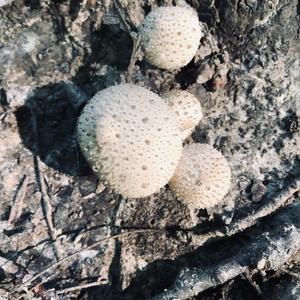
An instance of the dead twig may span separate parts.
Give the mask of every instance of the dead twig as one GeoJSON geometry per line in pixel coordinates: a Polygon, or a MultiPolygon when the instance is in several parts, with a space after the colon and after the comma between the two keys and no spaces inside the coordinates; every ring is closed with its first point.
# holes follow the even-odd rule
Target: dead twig
{"type": "Polygon", "coordinates": [[[222,287],[221,292],[222,300],[224,300],[228,299],[228,293],[231,286],[233,282],[233,280],[229,280],[229,282],[222,287]]]}
{"type": "MultiPolygon", "coordinates": [[[[75,257],[84,251],[93,249],[94,248],[109,240],[115,240],[120,238],[124,238],[129,235],[142,233],[157,232],[161,232],[165,233],[165,230],[161,230],[157,229],[158,230],[148,229],[142,229],[140,230],[136,230],[125,232],[112,236],[105,238],[102,239],[96,242],[89,246],[87,246],[77,251],[72,254],[61,259],[54,264],[46,268],[26,281],[21,285],[15,288],[10,294],[11,295],[17,292],[22,290],[26,290],[28,286],[43,275],[50,271],[54,269],[63,263],[75,257]]],[[[40,284],[38,284],[34,286],[28,291],[32,291],[37,288],[40,284]]],[[[22,296],[18,298],[19,299],[23,298],[22,297],[22,296]]]]}
{"type": "Polygon", "coordinates": [[[299,280],[300,280],[300,274],[294,272],[285,268],[284,268],[280,270],[287,274],[299,280]]]}
{"type": "Polygon", "coordinates": [[[58,235],[57,231],[54,226],[52,218],[52,209],[51,200],[47,192],[46,181],[46,179],[44,175],[41,171],[39,166],[40,162],[40,161],[39,157],[36,157],[36,167],[39,177],[40,193],[41,191],[42,197],[42,206],[44,213],[46,221],[48,227],[51,240],[54,241],[56,240],[58,235]]]}
{"type": "MultiPolygon", "coordinates": [[[[52,208],[50,198],[47,192],[46,181],[45,177],[41,170],[40,165],[40,160],[38,155],[39,151],[39,145],[38,134],[37,123],[36,118],[35,107],[32,103],[29,107],[31,113],[31,117],[33,132],[34,139],[33,154],[33,160],[36,180],[38,184],[40,191],[42,195],[41,199],[41,203],[42,209],[48,229],[49,235],[52,241],[56,240],[58,234],[53,224],[52,217],[52,208]]],[[[57,257],[60,257],[58,250],[54,243],[53,247],[57,257]]]]}
{"type": "Polygon", "coordinates": [[[65,294],[70,292],[84,289],[89,289],[87,288],[98,286],[103,284],[102,282],[96,281],[97,282],[93,282],[81,285],[71,287],[56,291],[57,294],[65,294]]]}
{"type": "Polygon", "coordinates": [[[137,60],[138,60],[141,53],[141,38],[139,34],[133,31],[131,27],[126,20],[125,14],[123,13],[121,3],[117,0],[113,0],[114,4],[121,21],[125,28],[127,32],[131,37],[133,41],[133,45],[131,57],[130,62],[127,69],[127,73],[126,80],[127,82],[131,82],[132,77],[135,65],[137,60]]]}
{"type": "Polygon", "coordinates": [[[250,284],[255,290],[258,295],[262,295],[262,292],[259,286],[251,277],[249,273],[245,272],[243,275],[243,276],[250,284]]]}
{"type": "MultiPolygon", "coordinates": [[[[224,283],[240,275],[261,270],[279,270],[300,248],[300,222],[294,216],[300,213],[300,202],[296,202],[288,208],[275,215],[268,220],[268,226],[270,230],[264,231],[263,225],[260,229],[261,233],[257,228],[257,235],[253,235],[245,245],[242,245],[227,258],[215,264],[200,264],[191,268],[183,268],[172,285],[160,295],[155,296],[152,300],[188,299],[211,287],[224,283]],[[282,223],[282,219],[287,221],[278,229],[278,224],[282,223]]],[[[220,247],[219,256],[225,250],[220,247]]],[[[254,285],[258,293],[261,291],[254,285]]]]}
{"type": "Polygon", "coordinates": [[[209,240],[211,240],[214,238],[218,238],[228,236],[232,236],[254,225],[261,219],[273,213],[293,199],[296,193],[300,191],[300,180],[297,180],[294,184],[290,186],[281,192],[275,197],[264,205],[257,211],[241,219],[236,220],[232,223],[223,227],[219,228],[214,231],[210,231],[204,234],[193,234],[194,228],[185,229],[197,240],[197,245],[200,247],[209,240]]]}
{"type": "Polygon", "coordinates": [[[36,284],[35,288],[30,290],[30,291],[34,291],[34,292],[40,288],[41,287],[43,287],[43,285],[55,278],[55,274],[53,274],[44,279],[37,285],[36,284]]]}
{"type": "Polygon", "coordinates": [[[133,38],[133,48],[131,57],[130,62],[127,69],[127,74],[126,78],[127,82],[131,82],[134,70],[135,65],[139,58],[139,56],[141,53],[141,38],[138,34],[136,38],[133,38]]]}
{"type": "Polygon", "coordinates": [[[226,234],[230,236],[242,231],[254,225],[258,219],[262,218],[273,213],[294,197],[295,194],[300,191],[300,180],[297,180],[294,184],[289,187],[281,192],[275,197],[264,205],[257,211],[249,215],[242,219],[236,221],[226,227],[226,234]]]}
{"type": "MultiPolygon", "coordinates": [[[[294,186],[290,187],[286,190],[281,193],[270,202],[272,203],[268,203],[262,208],[262,212],[260,211],[254,213],[250,215],[227,226],[227,230],[226,235],[221,230],[199,235],[199,246],[203,245],[206,242],[215,238],[217,238],[234,235],[238,232],[254,225],[257,220],[270,214],[276,210],[284,204],[290,199],[291,199],[296,192],[299,191],[299,182],[294,186]]],[[[167,229],[153,228],[146,228],[142,229],[136,229],[126,232],[121,233],[114,236],[103,239],[91,245],[81,249],[74,253],[60,260],[56,263],[50,266],[27,281],[23,283],[23,285],[12,292],[22,289],[27,286],[40,277],[49,271],[55,268],[64,262],[78,255],[83,251],[87,250],[92,249],[97,246],[106,241],[119,238],[126,236],[130,234],[134,234],[150,232],[165,232],[167,229]]],[[[33,290],[36,286],[32,288],[33,290]]],[[[242,273],[245,271],[244,269],[242,273]]]]}
{"type": "Polygon", "coordinates": [[[134,35],[132,31],[131,27],[127,22],[125,16],[124,12],[123,14],[121,3],[117,0],[113,0],[114,5],[121,20],[121,21],[129,35],[133,38],[134,38],[134,35]]]}
{"type": "Polygon", "coordinates": [[[24,175],[20,181],[19,185],[18,185],[16,193],[13,200],[13,204],[9,215],[8,222],[11,223],[12,223],[18,219],[22,213],[22,210],[24,206],[24,200],[27,190],[28,183],[28,179],[27,175],[24,175]]]}

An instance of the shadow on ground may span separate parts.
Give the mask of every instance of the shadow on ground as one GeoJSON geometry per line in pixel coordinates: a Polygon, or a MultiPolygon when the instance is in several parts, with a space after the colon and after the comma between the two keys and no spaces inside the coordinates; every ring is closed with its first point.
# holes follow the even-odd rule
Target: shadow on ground
{"type": "Polygon", "coordinates": [[[76,137],[76,124],[82,106],[76,107],[72,104],[72,100],[66,91],[67,83],[60,83],[36,89],[31,97],[27,100],[25,105],[20,108],[16,111],[16,116],[20,135],[22,139],[24,146],[37,155],[46,165],[59,171],[71,175],[88,175],[90,172],[88,167],[78,148],[76,137]]]}
{"type": "Polygon", "coordinates": [[[45,164],[54,169],[69,175],[87,175],[92,173],[80,152],[76,140],[76,123],[81,111],[87,100],[91,98],[97,92],[119,81],[120,70],[122,71],[126,70],[131,56],[132,41],[129,34],[120,29],[119,25],[111,24],[113,25],[103,25],[100,30],[91,33],[89,41],[91,48],[91,53],[86,53],[83,64],[79,69],[76,75],[72,78],[72,82],[64,82],[52,84],[35,89],[27,100],[25,104],[17,110],[16,114],[19,130],[24,146],[38,156],[45,164]],[[101,70],[102,66],[106,66],[105,71],[101,70]]]}

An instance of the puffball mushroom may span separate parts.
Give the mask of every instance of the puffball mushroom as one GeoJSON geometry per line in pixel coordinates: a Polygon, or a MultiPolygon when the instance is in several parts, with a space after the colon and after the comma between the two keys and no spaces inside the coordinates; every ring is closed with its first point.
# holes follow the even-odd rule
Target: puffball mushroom
{"type": "Polygon", "coordinates": [[[141,38],[141,44],[144,50],[147,61],[155,66],[166,69],[171,70],[180,68],[188,64],[196,54],[202,35],[200,23],[196,11],[190,7],[175,7],[159,7],[155,9],[147,15],[139,29],[139,31],[141,38]]]}
{"type": "Polygon", "coordinates": [[[184,147],[180,161],[174,174],[170,181],[170,187],[178,197],[180,199],[192,208],[208,208],[212,207],[221,201],[228,191],[230,186],[231,174],[230,168],[224,156],[210,145],[206,144],[192,144],[184,147]]]}
{"type": "Polygon", "coordinates": [[[179,128],[181,132],[181,136],[183,140],[189,136],[193,131],[197,124],[199,123],[203,116],[202,108],[200,103],[198,99],[192,94],[186,91],[180,90],[172,90],[162,95],[166,102],[175,114],[179,125],[179,128]]]}
{"type": "Polygon", "coordinates": [[[83,110],[78,123],[78,141],[84,155],[96,174],[109,186],[114,190],[124,196],[131,198],[144,197],[155,193],[169,181],[173,174],[181,156],[182,145],[176,119],[168,106],[159,96],[145,88],[131,84],[122,84],[102,90],[92,98],[83,110]]]}

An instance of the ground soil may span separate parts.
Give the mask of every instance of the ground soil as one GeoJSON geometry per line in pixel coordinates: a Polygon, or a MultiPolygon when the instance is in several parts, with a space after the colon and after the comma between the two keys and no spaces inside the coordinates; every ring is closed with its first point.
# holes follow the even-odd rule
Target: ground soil
{"type": "MultiPolygon", "coordinates": [[[[128,66],[132,55],[133,41],[122,20],[121,13],[134,33],[147,13],[156,6],[180,4],[186,1],[151,0],[119,1],[117,6],[111,0],[16,0],[3,6],[0,0],[0,260],[0,299],[14,299],[23,294],[20,289],[14,294],[9,293],[18,286],[26,287],[26,281],[61,259],[102,239],[129,231],[134,232],[118,239],[108,239],[94,248],[85,250],[51,270],[27,286],[29,290],[36,285],[35,289],[24,294],[24,299],[147,299],[158,295],[171,286],[182,268],[216,264],[239,250],[240,242],[246,243],[272,230],[267,224],[281,228],[287,224],[300,231],[300,220],[291,215],[293,210],[279,211],[283,216],[279,219],[262,218],[252,228],[230,237],[208,239],[203,246],[203,239],[215,229],[232,224],[254,212],[259,211],[300,178],[300,135],[299,131],[300,99],[300,3],[296,0],[190,0],[185,2],[195,8],[206,31],[195,59],[181,70],[170,72],[153,67],[138,53],[130,81],[148,88],[159,94],[174,88],[185,89],[197,96],[204,110],[204,118],[185,143],[209,143],[221,151],[228,160],[232,171],[232,185],[228,194],[220,205],[211,209],[192,212],[174,196],[167,186],[146,199],[124,199],[107,188],[95,176],[79,150],[76,138],[76,122],[84,105],[94,94],[108,86],[128,80],[128,66]],[[92,283],[96,286],[83,289],[65,290],[69,288],[92,283]]],[[[253,266],[251,275],[239,275],[224,283],[217,282],[208,289],[190,299],[300,299],[300,271],[299,247],[280,267],[257,272],[253,266]]],[[[294,193],[283,206],[299,203],[298,193],[294,193]]]]}

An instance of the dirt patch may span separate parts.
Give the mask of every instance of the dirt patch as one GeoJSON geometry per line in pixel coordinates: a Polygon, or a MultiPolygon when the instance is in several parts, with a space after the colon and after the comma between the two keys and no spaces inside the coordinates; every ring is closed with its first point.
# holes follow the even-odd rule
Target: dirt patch
{"type": "MultiPolygon", "coordinates": [[[[232,185],[229,193],[218,207],[205,211],[190,212],[184,204],[177,200],[167,186],[147,199],[124,199],[104,187],[95,176],[83,158],[76,141],[76,121],[87,100],[103,88],[125,81],[134,43],[125,29],[113,1],[27,1],[17,0],[0,8],[0,239],[0,299],[16,299],[16,294],[8,296],[11,290],[19,287],[32,289],[29,294],[39,299],[129,299],[147,299],[158,295],[167,299],[166,289],[170,287],[170,296],[180,285],[182,293],[179,299],[220,299],[241,299],[245,295],[251,299],[299,299],[299,258],[290,256],[300,250],[297,240],[300,230],[299,221],[294,214],[299,208],[297,189],[300,177],[299,148],[300,80],[299,4],[296,0],[272,1],[193,1],[185,1],[198,11],[199,18],[207,27],[194,61],[177,72],[164,71],[151,66],[141,58],[134,66],[131,80],[160,94],[172,88],[185,89],[197,96],[204,110],[204,118],[186,143],[200,142],[212,144],[223,153],[228,160],[232,171],[232,185]],[[187,270],[198,270],[195,274],[203,276],[199,269],[219,271],[224,261],[229,260],[241,263],[241,271],[230,277],[210,276],[214,284],[191,291],[188,286],[193,277],[179,277],[187,270]],[[32,277],[71,254],[111,235],[125,234],[118,239],[106,240],[93,248],[85,249],[31,282],[32,277]],[[269,261],[258,266],[257,257],[265,258],[279,252],[281,259],[278,266],[269,261]],[[240,221],[254,214],[250,230],[240,221]],[[275,198],[286,207],[275,214],[272,208],[277,206],[275,198]],[[242,249],[246,249],[251,255],[239,260],[242,249]],[[268,246],[275,244],[273,252],[267,252],[268,246]],[[229,231],[236,224],[241,230],[229,231]],[[86,284],[85,288],[67,289],[86,284]]],[[[120,1],[119,8],[134,31],[146,14],[157,5],[172,5],[172,1],[120,1]]],[[[204,277],[196,277],[198,282],[205,282],[204,277]]]]}

